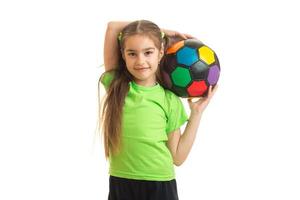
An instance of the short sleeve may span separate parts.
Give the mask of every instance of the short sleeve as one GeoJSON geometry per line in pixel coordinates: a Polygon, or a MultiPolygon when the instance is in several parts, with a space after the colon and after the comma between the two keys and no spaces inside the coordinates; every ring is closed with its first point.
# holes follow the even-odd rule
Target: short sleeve
{"type": "Polygon", "coordinates": [[[181,127],[188,119],[185,109],[179,97],[172,93],[172,95],[170,95],[169,110],[166,130],[167,134],[181,127]]]}
{"type": "Polygon", "coordinates": [[[114,77],[114,72],[112,71],[106,71],[108,72],[104,72],[102,75],[100,81],[101,79],[101,82],[105,88],[107,90],[112,81],[114,77]]]}

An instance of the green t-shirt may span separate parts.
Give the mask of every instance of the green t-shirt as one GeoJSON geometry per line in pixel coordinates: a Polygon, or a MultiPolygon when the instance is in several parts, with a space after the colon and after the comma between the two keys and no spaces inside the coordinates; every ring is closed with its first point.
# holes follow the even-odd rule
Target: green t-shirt
{"type": "MultiPolygon", "coordinates": [[[[167,146],[168,134],[169,133],[179,128],[188,120],[188,118],[181,100],[175,94],[168,90],[166,90],[158,84],[152,87],[147,87],[136,84],[133,80],[129,84],[129,90],[125,99],[125,103],[123,112],[122,131],[121,137],[122,147],[120,153],[109,157],[110,164],[109,175],[125,178],[141,180],[146,180],[165,181],[175,179],[175,174],[172,156],[167,146]]],[[[113,78],[112,73],[105,73],[101,80],[103,84],[107,89],[113,78]]]]}

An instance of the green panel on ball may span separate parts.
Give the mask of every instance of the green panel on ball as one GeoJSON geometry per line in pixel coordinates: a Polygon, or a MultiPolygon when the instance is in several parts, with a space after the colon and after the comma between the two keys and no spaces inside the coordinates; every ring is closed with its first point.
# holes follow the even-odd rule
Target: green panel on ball
{"type": "Polygon", "coordinates": [[[191,77],[188,69],[178,66],[177,66],[173,72],[171,74],[172,79],[174,84],[181,87],[185,87],[190,83],[191,79],[191,77]]]}

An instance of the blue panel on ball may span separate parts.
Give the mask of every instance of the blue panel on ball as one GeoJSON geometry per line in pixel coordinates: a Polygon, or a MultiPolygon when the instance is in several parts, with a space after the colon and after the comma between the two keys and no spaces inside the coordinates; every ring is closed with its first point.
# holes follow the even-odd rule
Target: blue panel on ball
{"type": "Polygon", "coordinates": [[[185,47],[181,49],[177,52],[177,59],[178,63],[188,66],[192,65],[193,63],[197,62],[198,58],[198,54],[196,50],[196,49],[191,48],[187,47],[185,47]]]}

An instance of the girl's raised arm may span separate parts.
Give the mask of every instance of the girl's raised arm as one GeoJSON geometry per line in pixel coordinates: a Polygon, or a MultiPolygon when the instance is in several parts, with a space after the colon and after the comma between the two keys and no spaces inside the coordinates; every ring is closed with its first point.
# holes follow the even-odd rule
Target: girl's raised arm
{"type": "Polygon", "coordinates": [[[112,21],[108,23],[107,26],[104,43],[104,61],[105,71],[113,70],[114,69],[118,66],[119,62],[119,57],[120,59],[121,53],[118,44],[118,35],[123,28],[128,24],[131,22],[122,22],[116,21],[112,21]]]}

